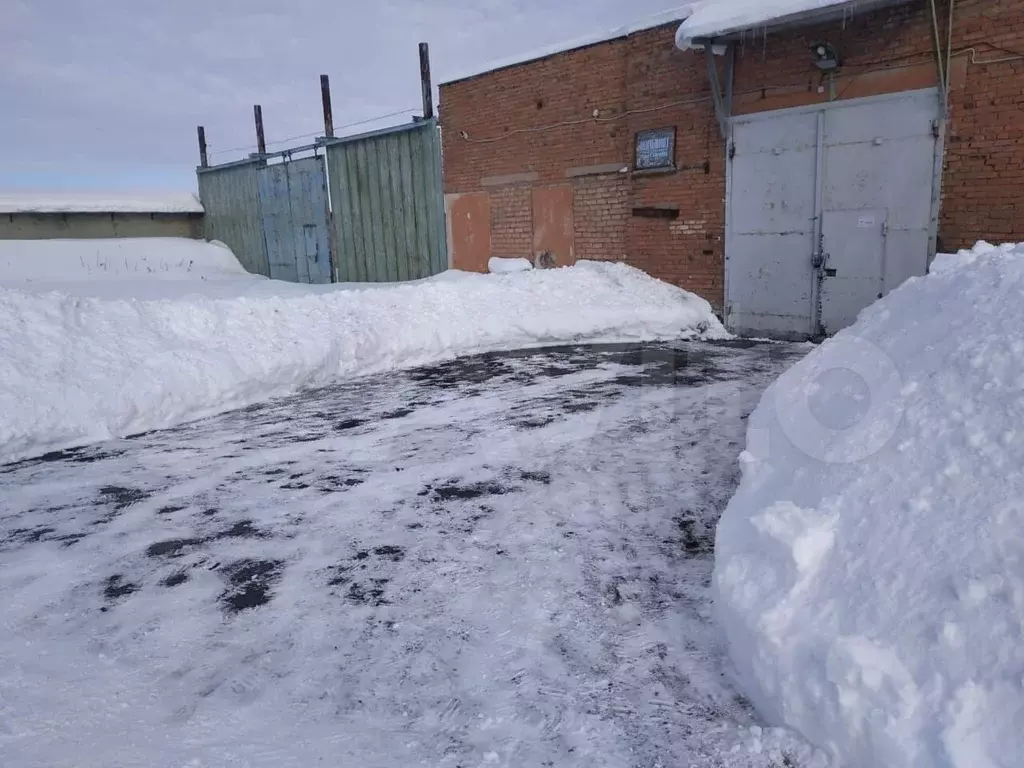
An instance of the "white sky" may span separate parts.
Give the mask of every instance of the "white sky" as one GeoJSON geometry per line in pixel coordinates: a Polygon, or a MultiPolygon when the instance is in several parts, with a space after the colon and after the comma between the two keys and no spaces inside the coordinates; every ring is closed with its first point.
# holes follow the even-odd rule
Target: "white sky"
{"type": "MultiPolygon", "coordinates": [[[[618,27],[675,4],[670,0],[388,0],[377,4],[363,0],[119,0],[0,0],[0,189],[118,188],[192,188],[197,160],[195,125],[205,124],[211,152],[253,144],[252,104],[262,103],[268,141],[316,131],[322,125],[318,75],[331,75],[335,121],[339,125],[403,109],[420,110],[417,42],[430,42],[435,83],[498,59],[602,29],[618,27]]],[[[237,152],[214,157],[222,161],[243,155],[237,152]]]]}

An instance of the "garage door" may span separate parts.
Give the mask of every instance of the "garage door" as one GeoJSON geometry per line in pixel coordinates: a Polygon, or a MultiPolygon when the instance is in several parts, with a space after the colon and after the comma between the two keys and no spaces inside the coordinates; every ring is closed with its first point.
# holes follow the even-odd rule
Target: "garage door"
{"type": "Polygon", "coordinates": [[[740,117],[733,119],[728,188],[726,262],[726,314],[728,326],[739,334],[799,338],[835,333],[853,322],[861,310],[910,277],[925,274],[932,251],[937,201],[935,174],[938,97],[934,89],[891,96],[842,102],[811,108],[740,117]]]}

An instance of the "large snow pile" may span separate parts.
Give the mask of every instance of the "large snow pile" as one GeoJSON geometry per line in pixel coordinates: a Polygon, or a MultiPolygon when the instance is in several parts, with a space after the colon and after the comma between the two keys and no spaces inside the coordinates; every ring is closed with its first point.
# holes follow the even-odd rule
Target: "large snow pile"
{"type": "Polygon", "coordinates": [[[1007,768],[1020,766],[1024,752],[1024,246],[996,249],[983,243],[973,251],[940,260],[933,275],[911,281],[864,312],[856,324],[816,350],[772,385],[750,420],[742,484],[718,526],[714,583],[718,616],[725,629],[739,680],[763,714],[833,752],[845,765],[896,768],[1007,768]]]}
{"type": "Polygon", "coordinates": [[[573,268],[494,275],[448,273],[425,281],[358,290],[346,286],[309,288],[243,275],[219,281],[220,291],[210,295],[208,282],[197,278],[171,297],[153,301],[134,298],[138,283],[83,282],[109,288],[104,298],[59,291],[25,290],[0,281],[0,462],[97,440],[165,427],[348,376],[428,363],[465,353],[583,340],[646,339],[727,335],[706,301],[621,264],[583,263],[573,268]],[[120,298],[111,298],[111,287],[124,290],[120,298]]]}

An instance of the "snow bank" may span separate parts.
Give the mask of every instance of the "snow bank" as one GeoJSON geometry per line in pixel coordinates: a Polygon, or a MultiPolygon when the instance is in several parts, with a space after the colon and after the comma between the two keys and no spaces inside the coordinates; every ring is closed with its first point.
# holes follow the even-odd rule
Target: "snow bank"
{"type": "Polygon", "coordinates": [[[244,269],[227,245],[180,238],[120,238],[87,240],[26,240],[0,241],[0,286],[36,293],[55,291],[80,297],[153,299],[176,298],[192,294],[201,294],[210,297],[260,293],[271,295],[301,292],[301,287],[252,275],[244,269]]]}
{"type": "Polygon", "coordinates": [[[105,282],[131,280],[197,280],[244,276],[248,275],[232,252],[222,244],[182,238],[118,238],[89,240],[0,240],[0,283],[13,287],[48,286],[66,283],[89,281],[105,282]]]}
{"type": "Polygon", "coordinates": [[[197,292],[171,299],[144,301],[133,298],[104,299],[0,287],[0,461],[172,425],[349,376],[433,362],[466,353],[580,340],[643,339],[727,335],[706,301],[621,264],[582,263],[573,268],[494,275],[451,273],[426,281],[360,290],[337,287],[288,286],[276,293],[279,282],[245,276],[228,281],[231,291],[214,299],[197,292]]]}
{"type": "Polygon", "coordinates": [[[511,258],[491,257],[488,262],[488,271],[493,274],[500,274],[533,270],[533,265],[527,258],[511,258]]]}
{"type": "Polygon", "coordinates": [[[0,195],[0,213],[202,213],[204,209],[196,196],[189,192],[156,193],[152,192],[126,193],[113,194],[92,192],[67,193],[51,192],[42,193],[24,192],[7,192],[0,195]]]}
{"type": "Polygon", "coordinates": [[[1007,768],[1020,765],[1024,749],[1024,294],[1024,247],[994,248],[983,243],[973,251],[940,260],[934,275],[912,280],[864,312],[856,324],[816,350],[771,386],[750,420],[742,483],[718,526],[714,582],[717,614],[727,636],[739,681],[766,718],[794,728],[850,765],[895,768],[1007,768]]]}

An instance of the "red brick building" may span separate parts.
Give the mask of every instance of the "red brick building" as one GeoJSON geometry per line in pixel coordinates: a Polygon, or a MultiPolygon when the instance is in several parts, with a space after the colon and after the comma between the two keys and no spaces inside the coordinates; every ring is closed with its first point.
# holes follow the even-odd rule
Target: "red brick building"
{"type": "Polygon", "coordinates": [[[1024,0],[952,0],[913,0],[862,0],[764,22],[757,30],[723,28],[705,38],[716,50],[713,76],[705,50],[682,50],[675,42],[681,19],[441,85],[440,91],[446,201],[452,266],[484,272],[489,256],[529,256],[548,250],[564,265],[579,259],[621,260],[707,298],[738,331],[809,337],[848,324],[862,305],[926,269],[934,250],[968,246],[977,240],[1024,240],[1024,0]]]}

